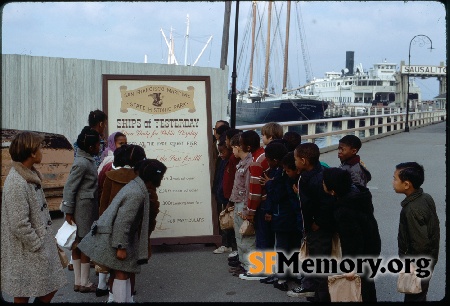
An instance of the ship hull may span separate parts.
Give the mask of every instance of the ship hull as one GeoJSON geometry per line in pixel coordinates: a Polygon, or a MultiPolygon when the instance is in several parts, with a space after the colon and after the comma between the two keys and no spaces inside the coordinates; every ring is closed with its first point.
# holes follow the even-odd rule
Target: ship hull
{"type": "Polygon", "coordinates": [[[319,119],[323,118],[324,112],[328,107],[328,103],[324,101],[308,99],[285,99],[265,101],[251,103],[239,102],[236,103],[236,121],[240,122],[255,123],[281,122],[292,121],[299,121],[319,119]]]}

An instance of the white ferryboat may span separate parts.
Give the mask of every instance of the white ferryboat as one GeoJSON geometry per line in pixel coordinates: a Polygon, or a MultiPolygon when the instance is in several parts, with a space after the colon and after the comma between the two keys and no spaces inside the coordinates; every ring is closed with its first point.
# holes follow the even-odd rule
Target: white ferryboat
{"type": "MultiPolygon", "coordinates": [[[[346,68],[339,72],[326,72],[324,78],[315,78],[304,87],[304,92],[308,94],[316,95],[322,100],[330,102],[330,109],[334,106],[341,107],[355,107],[361,112],[372,106],[395,106],[396,92],[398,95],[397,85],[400,81],[398,67],[396,63],[392,63],[385,61],[375,64],[366,72],[361,63],[353,67],[353,51],[347,51],[346,68]]],[[[411,77],[409,91],[411,100],[421,100],[421,92],[419,88],[411,77]]]]}

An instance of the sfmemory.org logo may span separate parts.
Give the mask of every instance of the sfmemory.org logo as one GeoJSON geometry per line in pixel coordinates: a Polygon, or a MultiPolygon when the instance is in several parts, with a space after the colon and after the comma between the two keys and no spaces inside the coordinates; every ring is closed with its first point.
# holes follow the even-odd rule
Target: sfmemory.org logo
{"type": "Polygon", "coordinates": [[[409,273],[413,270],[419,278],[430,278],[432,258],[422,257],[392,258],[385,260],[381,258],[372,257],[358,258],[347,257],[339,260],[329,257],[314,257],[308,258],[302,261],[299,260],[299,252],[294,252],[287,255],[283,252],[265,251],[255,251],[248,254],[248,259],[250,263],[249,272],[253,274],[262,274],[269,275],[273,273],[282,274],[286,273],[299,274],[297,273],[331,275],[341,273],[348,273],[355,272],[359,274],[368,274],[370,278],[374,278],[379,275],[387,273],[396,274],[402,271],[409,273]]]}

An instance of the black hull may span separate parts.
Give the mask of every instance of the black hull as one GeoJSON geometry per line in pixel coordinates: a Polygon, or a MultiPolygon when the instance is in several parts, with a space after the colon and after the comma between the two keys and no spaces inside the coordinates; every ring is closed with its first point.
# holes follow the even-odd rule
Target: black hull
{"type": "Polygon", "coordinates": [[[240,102],[236,103],[236,122],[257,123],[279,122],[294,121],[301,121],[319,119],[323,118],[324,112],[328,107],[328,103],[324,101],[308,99],[282,99],[278,100],[273,100],[250,103],[240,102]]]}

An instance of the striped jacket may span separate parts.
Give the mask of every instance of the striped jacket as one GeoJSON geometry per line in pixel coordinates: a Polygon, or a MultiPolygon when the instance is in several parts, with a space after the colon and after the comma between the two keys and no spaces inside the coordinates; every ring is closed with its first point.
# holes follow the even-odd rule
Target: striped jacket
{"type": "Polygon", "coordinates": [[[254,215],[256,210],[262,202],[266,197],[266,191],[260,183],[259,179],[263,174],[263,173],[269,169],[268,163],[265,157],[264,149],[265,148],[261,147],[252,153],[253,160],[249,167],[250,177],[248,199],[247,206],[249,215],[254,215]]]}

